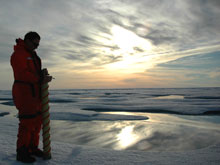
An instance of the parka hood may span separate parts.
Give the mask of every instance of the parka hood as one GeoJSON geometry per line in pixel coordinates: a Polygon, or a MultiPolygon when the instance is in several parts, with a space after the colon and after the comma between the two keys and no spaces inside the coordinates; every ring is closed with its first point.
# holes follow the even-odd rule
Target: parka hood
{"type": "Polygon", "coordinates": [[[19,38],[14,41],[16,41],[16,45],[14,45],[14,51],[21,49],[25,49],[25,45],[24,40],[23,40],[20,38],[19,38]]]}

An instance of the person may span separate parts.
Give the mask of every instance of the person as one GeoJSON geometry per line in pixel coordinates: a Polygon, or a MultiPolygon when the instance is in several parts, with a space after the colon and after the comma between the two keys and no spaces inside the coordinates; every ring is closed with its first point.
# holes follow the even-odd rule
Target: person
{"type": "Polygon", "coordinates": [[[47,83],[52,80],[52,76],[49,75],[47,69],[42,69],[40,57],[37,54],[35,50],[38,48],[40,41],[40,35],[36,32],[28,32],[25,36],[23,41],[22,38],[16,39],[16,44],[14,47],[14,51],[11,57],[11,65],[13,69],[14,77],[14,81],[12,89],[12,94],[14,103],[18,111],[19,125],[17,139],[17,146],[16,150],[17,154],[16,158],[18,162],[19,161],[26,163],[32,163],[37,160],[32,156],[42,157],[44,156],[43,151],[38,148],[39,142],[39,136],[42,124],[41,110],[42,106],[41,99],[41,86],[43,83],[47,83]]]}

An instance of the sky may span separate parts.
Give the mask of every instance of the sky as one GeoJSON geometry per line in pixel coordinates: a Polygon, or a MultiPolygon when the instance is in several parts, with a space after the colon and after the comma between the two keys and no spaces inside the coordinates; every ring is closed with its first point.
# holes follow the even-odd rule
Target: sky
{"type": "Polygon", "coordinates": [[[138,1],[134,0],[28,0],[0,0],[0,90],[11,89],[13,82],[13,73],[10,64],[10,57],[13,52],[13,48],[16,38],[23,38],[26,33],[30,31],[35,31],[39,33],[41,37],[40,47],[36,50],[42,60],[44,68],[48,68],[49,73],[55,78],[50,84],[51,89],[83,89],[122,88],[165,88],[204,87],[220,87],[220,0],[142,0],[138,1]]]}

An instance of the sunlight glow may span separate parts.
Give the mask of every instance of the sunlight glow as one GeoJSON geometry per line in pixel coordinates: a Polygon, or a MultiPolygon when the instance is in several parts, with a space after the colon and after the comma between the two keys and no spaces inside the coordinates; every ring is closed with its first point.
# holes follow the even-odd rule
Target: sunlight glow
{"type": "Polygon", "coordinates": [[[128,147],[129,146],[130,146],[136,142],[138,138],[138,136],[133,133],[134,126],[126,126],[126,127],[121,130],[121,131],[117,136],[117,140],[119,141],[120,145],[121,148],[124,149],[128,147]]]}
{"type": "Polygon", "coordinates": [[[113,39],[112,39],[114,43],[118,46],[123,53],[135,53],[135,48],[139,48],[143,50],[150,50],[151,48],[151,43],[148,41],[139,37],[134,33],[130,31],[119,26],[113,26],[111,30],[113,39]]]}
{"type": "Polygon", "coordinates": [[[102,51],[106,53],[106,54],[111,55],[115,57],[120,57],[118,61],[111,63],[107,65],[106,66],[107,69],[115,71],[116,70],[122,73],[133,73],[142,71],[152,66],[150,62],[152,58],[151,52],[153,48],[153,46],[150,41],[140,37],[133,32],[119,26],[114,26],[112,27],[111,32],[112,36],[108,36],[110,40],[108,41],[108,45],[111,41],[111,45],[114,45],[118,47],[118,49],[106,49],[102,51]]]}
{"type": "Polygon", "coordinates": [[[130,56],[128,55],[123,58],[123,60],[113,63],[109,64],[107,67],[110,69],[119,73],[135,73],[145,71],[145,70],[153,67],[154,63],[151,61],[153,61],[153,57],[151,56],[144,56],[136,54],[138,55],[134,56],[130,56]]]}

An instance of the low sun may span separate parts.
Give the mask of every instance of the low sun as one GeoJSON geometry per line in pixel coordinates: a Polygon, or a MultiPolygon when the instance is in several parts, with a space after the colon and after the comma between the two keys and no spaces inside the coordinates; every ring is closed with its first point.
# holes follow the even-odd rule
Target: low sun
{"type": "Polygon", "coordinates": [[[125,72],[130,73],[139,71],[144,69],[145,62],[148,61],[151,57],[146,55],[152,48],[152,43],[147,40],[143,38],[140,37],[133,32],[119,26],[113,26],[111,30],[111,35],[112,33],[111,40],[112,44],[117,46],[119,48],[115,50],[110,52],[109,53],[115,56],[120,56],[121,60],[117,62],[107,65],[107,68],[113,70],[120,70],[121,72],[125,72]]]}
{"type": "Polygon", "coordinates": [[[130,31],[119,26],[113,26],[111,30],[112,35],[112,39],[113,43],[117,45],[121,50],[124,53],[133,53],[135,52],[135,48],[139,48],[143,50],[150,50],[151,48],[151,44],[150,42],[145,40],[141,38],[131,31],[130,31]]]}

